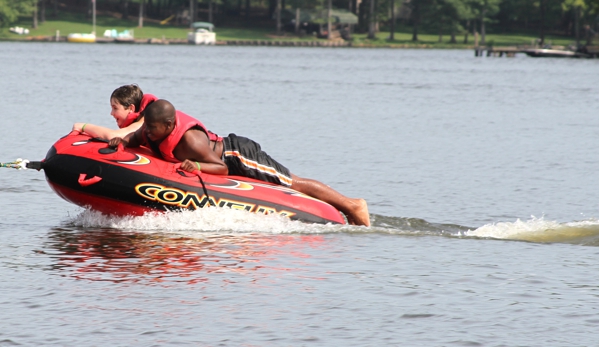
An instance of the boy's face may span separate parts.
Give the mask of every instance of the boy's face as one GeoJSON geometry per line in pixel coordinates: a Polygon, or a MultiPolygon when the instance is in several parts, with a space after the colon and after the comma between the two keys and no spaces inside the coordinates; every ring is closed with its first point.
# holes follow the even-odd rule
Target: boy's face
{"type": "Polygon", "coordinates": [[[125,107],[119,103],[116,99],[112,98],[111,98],[110,102],[111,106],[111,114],[115,120],[120,129],[121,128],[127,116],[132,112],[134,112],[135,106],[133,105],[128,106],[130,107],[125,107]]]}
{"type": "Polygon", "coordinates": [[[145,121],[145,133],[147,138],[153,142],[160,141],[167,137],[173,130],[173,126],[171,122],[158,122],[160,121],[153,122],[149,122],[145,121]]]}

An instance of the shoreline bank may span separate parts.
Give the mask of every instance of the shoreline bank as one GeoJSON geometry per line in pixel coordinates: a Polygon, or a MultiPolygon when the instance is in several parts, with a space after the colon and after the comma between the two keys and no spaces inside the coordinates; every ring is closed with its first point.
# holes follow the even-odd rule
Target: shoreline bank
{"type": "MultiPolygon", "coordinates": [[[[314,40],[307,41],[295,40],[248,40],[239,39],[235,40],[217,40],[214,45],[223,46],[257,46],[300,47],[338,47],[371,48],[423,48],[458,49],[474,49],[474,45],[460,45],[453,47],[441,47],[429,44],[396,44],[392,43],[386,44],[372,44],[368,43],[339,40],[324,40],[320,41],[314,40]]],[[[142,44],[182,45],[191,45],[196,46],[196,44],[188,42],[186,39],[161,39],[157,38],[141,39],[135,39],[126,41],[122,41],[98,37],[95,42],[86,43],[105,44],[127,44],[131,45],[142,44]]],[[[68,42],[66,36],[29,36],[27,37],[11,39],[7,38],[0,38],[0,42],[45,42],[68,43],[75,43],[73,42],[68,42]]]]}
{"type": "MultiPolygon", "coordinates": [[[[526,51],[535,50],[544,50],[538,47],[529,45],[521,45],[499,46],[490,45],[480,46],[461,44],[453,45],[442,45],[401,43],[390,43],[386,44],[378,43],[369,43],[340,40],[279,40],[236,39],[232,40],[218,40],[212,45],[223,46],[263,46],[286,47],[319,47],[342,48],[379,48],[402,49],[450,49],[473,50],[476,57],[481,57],[485,55],[488,57],[514,57],[516,53],[531,55],[526,51]]],[[[79,42],[85,44],[93,43],[98,44],[145,45],[146,44],[163,45],[180,45],[203,46],[205,44],[195,44],[185,39],[162,38],[136,39],[124,40],[102,37],[97,37],[95,42],[79,42]]],[[[11,39],[5,38],[0,38],[0,42],[44,42],[67,43],[78,43],[68,41],[66,36],[29,36],[25,37],[11,39]]],[[[572,58],[599,58],[599,46],[587,46],[587,51],[573,54],[572,58]]],[[[559,55],[550,55],[553,57],[559,57],[559,55]]]]}

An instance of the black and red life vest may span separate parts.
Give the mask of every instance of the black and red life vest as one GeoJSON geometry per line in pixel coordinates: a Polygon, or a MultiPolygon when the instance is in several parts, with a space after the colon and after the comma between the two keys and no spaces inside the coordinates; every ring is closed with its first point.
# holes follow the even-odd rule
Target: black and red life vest
{"type": "Polygon", "coordinates": [[[120,128],[124,128],[130,125],[136,121],[140,116],[140,114],[150,103],[155,101],[159,99],[155,96],[151,94],[144,94],[141,101],[139,109],[137,112],[132,112],[128,114],[124,121],[120,126],[120,128]]]}
{"type": "Polygon", "coordinates": [[[173,151],[187,130],[194,128],[194,127],[199,128],[206,133],[210,141],[222,142],[222,138],[206,129],[202,122],[180,111],[176,111],[175,127],[171,133],[166,138],[162,140],[158,146],[151,143],[144,133],[144,141],[149,144],[154,150],[158,149],[164,160],[176,163],[181,161],[174,156],[173,151]]]}

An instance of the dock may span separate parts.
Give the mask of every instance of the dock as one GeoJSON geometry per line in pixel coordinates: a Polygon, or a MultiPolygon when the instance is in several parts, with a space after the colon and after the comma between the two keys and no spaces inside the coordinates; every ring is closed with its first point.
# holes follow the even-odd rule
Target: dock
{"type": "Polygon", "coordinates": [[[480,47],[475,47],[475,57],[481,57],[485,55],[489,57],[492,56],[497,57],[501,57],[505,55],[507,57],[514,57],[518,53],[524,53],[524,48],[515,46],[511,47],[510,46],[504,47],[495,47],[491,46],[487,47],[482,47],[478,46],[480,47]]]}

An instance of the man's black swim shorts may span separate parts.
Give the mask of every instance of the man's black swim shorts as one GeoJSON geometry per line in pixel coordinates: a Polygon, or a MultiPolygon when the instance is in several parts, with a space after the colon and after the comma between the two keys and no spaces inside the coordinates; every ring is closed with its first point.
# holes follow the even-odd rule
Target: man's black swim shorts
{"type": "Polygon", "coordinates": [[[261,150],[261,146],[253,140],[233,134],[229,134],[228,136],[223,138],[223,153],[222,158],[229,170],[229,175],[242,176],[290,187],[292,183],[291,175],[288,169],[273,159],[265,152],[261,150]]]}

